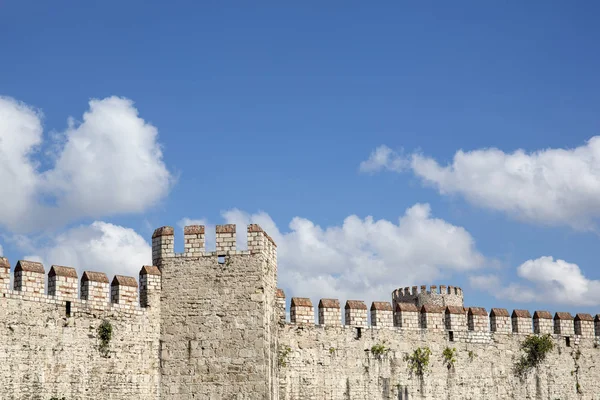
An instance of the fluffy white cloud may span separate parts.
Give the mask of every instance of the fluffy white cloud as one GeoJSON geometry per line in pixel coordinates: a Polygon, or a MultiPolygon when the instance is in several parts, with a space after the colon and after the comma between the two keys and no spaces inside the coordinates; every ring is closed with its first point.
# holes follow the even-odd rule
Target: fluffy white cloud
{"type": "Polygon", "coordinates": [[[466,230],[440,219],[432,218],[429,204],[417,204],[407,210],[397,222],[378,220],[368,217],[362,219],[354,215],[347,217],[342,225],[323,228],[304,218],[296,217],[289,223],[289,232],[282,233],[267,213],[249,214],[236,209],[225,212],[223,216],[226,222],[238,224],[238,245],[244,249],[246,238],[241,228],[250,223],[258,223],[276,241],[278,248],[279,286],[286,289],[288,296],[306,296],[316,300],[327,297],[336,297],[341,299],[358,298],[366,301],[379,300],[390,300],[392,290],[399,286],[428,283],[452,273],[475,270],[483,265],[484,257],[477,251],[473,238],[466,230]]]}
{"type": "Polygon", "coordinates": [[[386,146],[383,145],[376,148],[370,155],[368,159],[360,163],[359,170],[362,172],[377,172],[382,170],[386,170],[400,172],[407,168],[409,165],[409,161],[398,153],[386,146]]]}
{"type": "Polygon", "coordinates": [[[43,132],[40,114],[33,109],[10,98],[2,97],[0,101],[0,178],[4,184],[0,186],[0,194],[5,200],[0,213],[0,223],[15,231],[28,231],[69,222],[81,217],[97,217],[125,213],[141,212],[153,205],[167,194],[173,182],[173,178],[163,162],[160,148],[157,142],[157,130],[138,116],[137,110],[129,99],[111,97],[100,100],[91,100],[81,123],[76,123],[70,118],[68,130],[54,137],[55,141],[49,144],[51,159],[54,163],[53,167],[45,171],[38,171],[39,161],[44,160],[39,151],[43,132]]]}
{"type": "Polygon", "coordinates": [[[528,153],[522,150],[506,153],[497,149],[481,149],[467,152],[457,151],[450,165],[443,166],[433,159],[416,153],[406,158],[384,146],[377,149],[368,160],[361,164],[361,169],[370,171],[385,170],[399,171],[402,164],[408,162],[413,172],[427,183],[433,185],[443,194],[460,194],[473,204],[505,212],[518,218],[544,224],[560,224],[583,230],[592,229],[595,225],[595,221],[600,215],[600,136],[590,139],[585,145],[572,149],[546,149],[528,153]]]}
{"type": "Polygon", "coordinates": [[[76,268],[80,277],[84,270],[106,272],[110,280],[114,274],[133,276],[137,278],[142,265],[152,265],[151,246],[138,234],[132,229],[100,221],[96,221],[89,225],[72,228],[61,234],[52,238],[48,244],[34,254],[28,255],[24,259],[43,262],[47,272],[51,265],[62,265],[76,268]]]}
{"type": "Polygon", "coordinates": [[[511,283],[503,286],[501,278],[496,275],[483,275],[470,277],[470,282],[473,287],[490,292],[497,298],[510,299],[517,302],[533,302],[561,304],[575,306],[596,306],[600,304],[600,281],[586,278],[578,265],[548,256],[544,256],[533,260],[529,260],[520,265],[517,269],[518,276],[523,279],[524,283],[511,283]]]}
{"type": "Polygon", "coordinates": [[[2,207],[0,207],[0,222],[13,227],[20,226],[22,220],[31,210],[39,184],[39,176],[36,170],[36,165],[30,158],[42,141],[42,133],[41,116],[39,112],[13,99],[5,97],[0,97],[0,196],[2,200],[2,207]]]}

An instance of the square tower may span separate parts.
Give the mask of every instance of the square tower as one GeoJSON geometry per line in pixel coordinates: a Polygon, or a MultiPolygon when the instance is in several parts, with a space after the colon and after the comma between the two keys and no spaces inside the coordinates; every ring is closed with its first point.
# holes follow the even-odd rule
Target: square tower
{"type": "Polygon", "coordinates": [[[153,259],[162,276],[162,288],[160,302],[161,324],[161,397],[177,400],[196,398],[236,398],[242,392],[247,398],[274,399],[277,392],[277,345],[276,332],[279,315],[276,299],[276,244],[257,224],[248,226],[248,250],[236,250],[235,225],[216,226],[217,252],[206,252],[203,240],[204,226],[184,227],[186,251],[181,254],[174,254],[174,230],[170,226],[156,229],[153,236],[153,259]],[[239,378],[232,381],[232,372],[239,378]]]}

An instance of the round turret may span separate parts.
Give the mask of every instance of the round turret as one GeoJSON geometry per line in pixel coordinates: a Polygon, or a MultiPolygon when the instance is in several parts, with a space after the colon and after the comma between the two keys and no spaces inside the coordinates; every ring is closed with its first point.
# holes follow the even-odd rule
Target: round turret
{"type": "Polygon", "coordinates": [[[428,292],[427,286],[421,286],[420,289],[416,286],[395,289],[392,293],[392,300],[394,311],[397,303],[410,303],[416,305],[419,309],[424,305],[434,305],[443,307],[450,306],[455,306],[464,307],[463,291],[460,287],[440,285],[439,288],[433,284],[428,292]]]}

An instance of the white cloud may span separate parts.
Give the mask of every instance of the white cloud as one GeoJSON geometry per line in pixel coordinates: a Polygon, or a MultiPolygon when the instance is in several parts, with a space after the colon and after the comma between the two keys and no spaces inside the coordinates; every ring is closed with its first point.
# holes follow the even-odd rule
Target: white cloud
{"type": "Polygon", "coordinates": [[[79,278],[85,270],[107,273],[110,280],[114,274],[133,276],[137,278],[142,265],[151,265],[151,246],[138,234],[132,229],[100,221],[96,221],[91,224],[72,228],[61,234],[52,238],[48,244],[34,254],[28,255],[24,259],[43,262],[47,273],[52,265],[62,265],[77,268],[79,278]]]}
{"type": "Polygon", "coordinates": [[[4,252],[3,254],[3,248],[1,244],[0,247],[0,256],[3,256],[4,252]]]}
{"type": "Polygon", "coordinates": [[[36,170],[36,165],[30,158],[42,141],[42,133],[41,116],[39,112],[13,99],[5,97],[0,97],[0,183],[0,196],[2,200],[2,207],[0,207],[0,222],[15,227],[20,225],[24,216],[30,212],[39,184],[39,176],[36,170]]]}
{"type": "Polygon", "coordinates": [[[535,302],[561,304],[575,306],[596,306],[600,304],[600,281],[586,278],[578,265],[548,256],[544,256],[533,260],[526,261],[517,268],[517,274],[524,282],[514,282],[504,286],[500,277],[493,275],[474,276],[469,279],[472,287],[487,291],[498,298],[507,299],[518,302],[535,302]]]}
{"type": "Polygon", "coordinates": [[[596,219],[600,216],[600,135],[590,139],[585,145],[572,149],[546,149],[528,153],[523,150],[506,153],[497,149],[482,149],[466,152],[461,150],[456,153],[450,165],[442,166],[435,159],[414,153],[408,160],[383,145],[375,152],[386,156],[380,158],[372,156],[366,163],[371,166],[371,170],[387,169],[397,171],[396,166],[408,161],[413,172],[427,183],[436,187],[441,194],[459,194],[475,205],[502,211],[521,219],[543,224],[567,225],[576,229],[585,230],[594,228],[596,219]]]}
{"type": "Polygon", "coordinates": [[[399,172],[403,171],[410,165],[408,160],[385,145],[383,145],[376,148],[370,155],[368,159],[360,163],[359,170],[362,172],[376,172],[384,170],[399,172]]]}
{"type": "MultiPolygon", "coordinates": [[[[472,236],[465,230],[440,219],[432,218],[429,204],[417,204],[407,210],[396,223],[385,220],[374,220],[371,216],[362,219],[354,215],[347,217],[342,225],[323,228],[304,218],[296,217],[289,223],[289,232],[282,234],[268,214],[262,212],[251,215],[236,209],[225,212],[223,216],[228,223],[235,223],[239,227],[256,222],[274,239],[278,246],[279,286],[288,290],[288,295],[314,298],[336,297],[341,299],[390,300],[392,291],[398,286],[432,283],[446,275],[477,269],[483,265],[484,257],[477,251],[472,236]]],[[[238,232],[238,245],[245,246],[245,235],[238,232]]]]}
{"type": "Polygon", "coordinates": [[[54,143],[47,143],[52,150],[50,160],[55,162],[51,169],[41,172],[36,168],[43,159],[39,152],[43,132],[40,114],[33,109],[11,98],[1,97],[0,102],[0,180],[4,183],[0,187],[0,193],[4,200],[0,215],[0,223],[17,232],[23,232],[58,225],[84,217],[97,217],[116,214],[141,212],[154,205],[167,194],[173,182],[173,177],[164,165],[155,127],[141,119],[131,100],[111,96],[101,100],[91,100],[82,122],[78,124],[69,119],[69,127],[64,133],[57,135],[54,143]]]}

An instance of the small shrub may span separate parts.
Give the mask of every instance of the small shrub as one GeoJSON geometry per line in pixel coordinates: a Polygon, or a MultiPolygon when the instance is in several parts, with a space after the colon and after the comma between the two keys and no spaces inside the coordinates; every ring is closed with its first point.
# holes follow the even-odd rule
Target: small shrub
{"type": "Polygon", "coordinates": [[[332,354],[334,354],[336,350],[336,348],[334,347],[330,347],[329,349],[329,353],[332,354]]]}
{"type": "Polygon", "coordinates": [[[113,330],[112,326],[109,321],[105,320],[100,324],[97,330],[99,339],[100,340],[99,349],[102,354],[107,355],[108,353],[108,349],[110,341],[112,338],[112,334],[113,330]]]}
{"type": "Polygon", "coordinates": [[[278,362],[280,366],[285,367],[287,366],[287,358],[291,352],[291,348],[287,346],[280,347],[280,348],[278,352],[278,362]]]}
{"type": "Polygon", "coordinates": [[[379,357],[385,353],[387,353],[389,350],[390,349],[383,344],[376,344],[371,347],[371,352],[374,356],[379,357]]]}
{"type": "Polygon", "coordinates": [[[542,336],[528,336],[521,345],[521,349],[524,353],[515,365],[515,371],[517,375],[522,376],[532,369],[537,367],[540,363],[544,361],[548,353],[554,349],[554,343],[550,334],[547,334],[542,336]]]}
{"type": "Polygon", "coordinates": [[[428,371],[429,363],[429,359],[431,354],[431,350],[427,347],[422,348],[418,347],[411,355],[405,355],[405,361],[407,361],[410,372],[415,374],[419,377],[423,377],[424,373],[428,371]]]}
{"type": "Polygon", "coordinates": [[[452,368],[457,360],[456,357],[456,348],[452,348],[446,347],[443,352],[443,356],[446,363],[448,367],[448,369],[452,368]]]}

